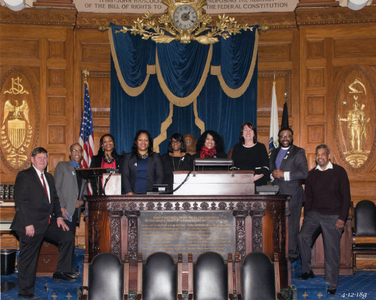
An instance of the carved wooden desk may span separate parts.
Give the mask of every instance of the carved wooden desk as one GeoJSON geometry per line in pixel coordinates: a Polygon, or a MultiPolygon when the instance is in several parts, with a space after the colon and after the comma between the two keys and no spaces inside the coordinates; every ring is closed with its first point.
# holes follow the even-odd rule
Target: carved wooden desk
{"type": "Polygon", "coordinates": [[[285,203],[289,196],[277,195],[193,196],[159,195],[139,195],[129,196],[122,195],[118,196],[87,196],[86,201],[86,250],[85,261],[91,261],[96,254],[103,252],[113,252],[123,259],[125,254],[129,254],[131,259],[136,260],[139,249],[139,219],[140,213],[151,211],[160,212],[172,211],[177,213],[182,212],[207,212],[214,211],[231,213],[234,219],[234,245],[232,253],[239,253],[242,258],[248,253],[254,251],[265,252],[273,261],[275,252],[279,259],[282,288],[287,286],[286,231],[285,203]]]}

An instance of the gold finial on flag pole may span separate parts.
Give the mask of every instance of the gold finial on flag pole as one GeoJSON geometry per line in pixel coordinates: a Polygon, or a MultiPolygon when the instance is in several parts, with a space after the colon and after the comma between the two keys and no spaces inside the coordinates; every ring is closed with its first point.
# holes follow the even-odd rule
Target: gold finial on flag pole
{"type": "Polygon", "coordinates": [[[87,81],[87,77],[89,76],[90,72],[89,73],[88,69],[84,69],[83,71],[82,69],[82,72],[84,76],[85,81],[87,81]]]}

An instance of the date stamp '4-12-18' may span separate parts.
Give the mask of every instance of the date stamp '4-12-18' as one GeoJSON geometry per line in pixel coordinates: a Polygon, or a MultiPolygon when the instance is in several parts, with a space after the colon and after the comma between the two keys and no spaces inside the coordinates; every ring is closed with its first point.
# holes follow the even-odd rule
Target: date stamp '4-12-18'
{"type": "Polygon", "coordinates": [[[346,292],[339,295],[343,298],[353,298],[366,299],[367,297],[367,293],[365,292],[346,292]]]}

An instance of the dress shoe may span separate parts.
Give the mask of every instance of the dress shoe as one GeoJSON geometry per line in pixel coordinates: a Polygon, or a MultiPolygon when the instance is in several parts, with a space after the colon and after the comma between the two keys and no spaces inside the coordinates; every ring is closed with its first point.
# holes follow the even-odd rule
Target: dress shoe
{"type": "Polygon", "coordinates": [[[70,274],[69,273],[59,272],[55,272],[52,277],[53,280],[56,281],[63,281],[72,282],[76,280],[76,279],[69,276],[66,274],[70,274]]]}
{"type": "Polygon", "coordinates": [[[330,294],[335,294],[337,289],[335,288],[328,287],[327,289],[327,293],[330,294]]]}
{"type": "Polygon", "coordinates": [[[298,277],[299,279],[306,280],[312,278],[316,277],[315,276],[312,270],[311,270],[307,272],[306,272],[299,276],[298,277]]]}
{"type": "Polygon", "coordinates": [[[79,275],[79,274],[72,272],[70,273],[64,273],[65,275],[73,279],[77,279],[79,275]]]}
{"type": "Polygon", "coordinates": [[[71,272],[70,273],[77,275],[77,278],[80,274],[80,271],[76,268],[73,267],[71,272]]]}
{"type": "Polygon", "coordinates": [[[18,298],[25,299],[39,299],[39,298],[37,295],[33,294],[20,294],[19,293],[18,298]]]}

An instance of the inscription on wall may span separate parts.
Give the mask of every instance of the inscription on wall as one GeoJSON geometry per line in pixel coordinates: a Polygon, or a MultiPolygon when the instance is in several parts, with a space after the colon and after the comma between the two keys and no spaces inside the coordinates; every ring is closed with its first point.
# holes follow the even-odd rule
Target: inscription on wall
{"type": "Polygon", "coordinates": [[[235,248],[234,231],[235,221],[232,212],[167,212],[141,212],[139,219],[139,250],[145,258],[153,252],[161,251],[169,253],[177,260],[178,253],[188,254],[192,252],[194,260],[201,252],[212,251],[220,253],[224,258],[227,257],[227,253],[233,253],[235,248]]]}

